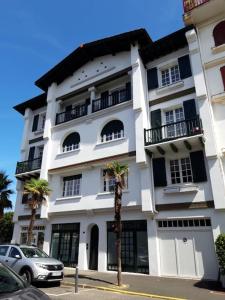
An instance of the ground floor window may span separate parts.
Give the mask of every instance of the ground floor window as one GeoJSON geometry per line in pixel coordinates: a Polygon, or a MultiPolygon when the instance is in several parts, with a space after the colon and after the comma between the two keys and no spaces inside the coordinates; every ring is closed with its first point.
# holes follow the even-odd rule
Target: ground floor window
{"type": "MultiPolygon", "coordinates": [[[[43,249],[44,240],[44,236],[45,226],[34,226],[32,236],[32,244],[36,245],[38,248],[43,249]]],[[[21,229],[20,240],[20,244],[27,244],[28,232],[28,226],[22,226],[21,229]]]]}
{"type": "Polygon", "coordinates": [[[53,224],[52,227],[51,251],[51,256],[63,262],[65,266],[70,267],[75,267],[75,266],[78,262],[79,237],[80,228],[80,224],[78,223],[68,223],[66,224],[53,224]]]}
{"type": "MultiPolygon", "coordinates": [[[[148,253],[147,232],[147,222],[144,220],[140,220],[136,221],[122,221],[122,242],[121,246],[122,250],[122,271],[128,272],[145,273],[149,273],[148,253]]],[[[115,246],[116,236],[113,228],[114,222],[107,222],[107,270],[117,270],[117,264],[115,246]]]]}

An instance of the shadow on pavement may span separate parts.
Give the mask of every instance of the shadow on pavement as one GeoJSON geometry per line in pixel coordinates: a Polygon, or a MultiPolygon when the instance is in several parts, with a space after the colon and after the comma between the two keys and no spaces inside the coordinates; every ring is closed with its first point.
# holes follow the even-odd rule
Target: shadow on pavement
{"type": "MultiPolygon", "coordinates": [[[[115,285],[115,283],[113,283],[109,281],[108,281],[98,278],[91,277],[87,275],[79,275],[79,279],[85,279],[89,281],[97,282],[102,283],[113,285],[115,285]]],[[[74,278],[74,275],[67,275],[63,278],[74,278]]]]}
{"type": "Polygon", "coordinates": [[[225,292],[225,290],[222,286],[220,282],[216,281],[212,281],[203,280],[196,282],[194,285],[195,287],[203,289],[206,289],[210,291],[219,292],[225,292]]]}
{"type": "Polygon", "coordinates": [[[60,282],[34,282],[31,284],[37,288],[45,288],[58,287],[60,286],[60,282]]]}

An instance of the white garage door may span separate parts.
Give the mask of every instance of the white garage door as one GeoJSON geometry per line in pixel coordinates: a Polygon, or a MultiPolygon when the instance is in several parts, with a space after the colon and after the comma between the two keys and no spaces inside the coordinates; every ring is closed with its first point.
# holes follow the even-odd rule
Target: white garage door
{"type": "Polygon", "coordinates": [[[214,245],[210,221],[209,219],[193,219],[189,220],[163,220],[158,222],[158,232],[160,251],[160,261],[161,275],[172,276],[212,279],[216,280],[218,275],[218,268],[214,245]]]}

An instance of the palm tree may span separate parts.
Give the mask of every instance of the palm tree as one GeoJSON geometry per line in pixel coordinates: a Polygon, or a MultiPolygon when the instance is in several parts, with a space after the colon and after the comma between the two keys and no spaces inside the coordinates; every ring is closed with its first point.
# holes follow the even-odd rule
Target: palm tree
{"type": "Polygon", "coordinates": [[[4,214],[4,209],[12,208],[12,203],[10,199],[9,198],[12,193],[13,195],[13,189],[12,191],[9,187],[12,182],[13,181],[8,178],[8,174],[7,176],[4,171],[0,171],[0,219],[2,219],[4,214]]]}
{"type": "Polygon", "coordinates": [[[43,179],[36,179],[32,178],[27,182],[25,183],[24,190],[24,194],[28,195],[28,201],[27,203],[31,210],[30,225],[29,223],[28,232],[27,244],[31,244],[32,240],[32,234],[36,215],[36,211],[38,207],[46,202],[46,196],[50,195],[51,190],[50,189],[47,181],[43,179]]]}
{"type": "Polygon", "coordinates": [[[122,191],[126,185],[125,183],[126,177],[128,173],[128,165],[123,165],[116,161],[113,162],[108,164],[107,163],[106,175],[110,178],[114,178],[115,182],[114,199],[114,205],[115,213],[114,220],[115,222],[114,227],[114,231],[116,235],[116,244],[117,266],[117,276],[118,286],[121,286],[121,273],[122,269],[121,256],[121,238],[122,230],[121,215],[122,195],[122,191]]]}

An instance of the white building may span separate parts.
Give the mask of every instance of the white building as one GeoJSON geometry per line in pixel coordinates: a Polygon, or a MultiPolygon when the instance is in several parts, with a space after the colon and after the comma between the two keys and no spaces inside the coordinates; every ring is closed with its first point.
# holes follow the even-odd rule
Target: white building
{"type": "Polygon", "coordinates": [[[36,85],[43,90],[43,94],[18,105],[14,108],[23,115],[25,122],[23,139],[21,149],[21,161],[17,165],[16,173],[18,190],[15,214],[14,242],[24,242],[26,238],[29,214],[23,195],[24,182],[33,176],[48,179],[52,191],[47,204],[39,209],[34,232],[34,241],[44,248],[46,252],[62,260],[66,266],[74,266],[77,262],[81,270],[94,269],[101,271],[116,270],[115,248],[113,228],[114,206],[113,180],[105,180],[104,171],[108,162],[115,160],[128,164],[129,170],[126,189],[123,194],[122,218],[123,222],[122,255],[123,271],[157,275],[217,279],[218,267],[215,254],[214,241],[219,233],[225,230],[224,208],[225,208],[223,171],[222,173],[223,159],[219,153],[220,126],[221,118],[218,116],[218,126],[212,114],[212,106],[209,101],[198,43],[193,27],[187,27],[153,43],[146,31],[141,29],[82,45],[37,81],[36,85]]]}

